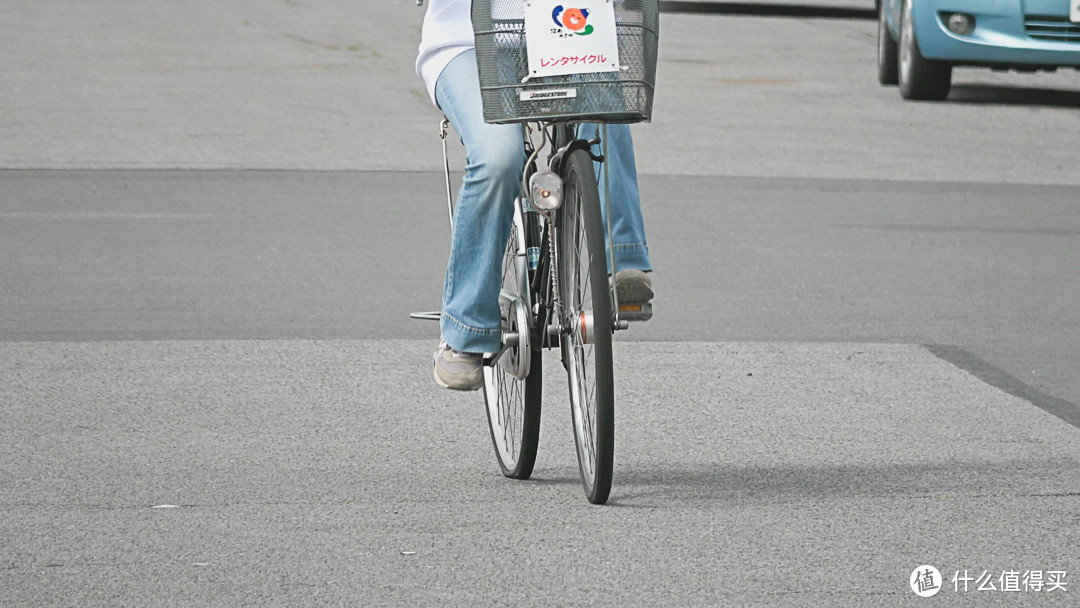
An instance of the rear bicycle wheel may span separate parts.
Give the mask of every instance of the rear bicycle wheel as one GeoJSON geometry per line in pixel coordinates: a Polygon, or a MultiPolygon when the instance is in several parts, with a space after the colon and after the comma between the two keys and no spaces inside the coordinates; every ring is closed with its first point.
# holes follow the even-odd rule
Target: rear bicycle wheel
{"type": "Polygon", "coordinates": [[[612,308],[605,248],[605,234],[592,158],[585,150],[576,150],[570,153],[563,170],[564,196],[561,209],[558,238],[559,292],[562,309],[560,320],[563,327],[562,352],[569,379],[571,408],[580,474],[588,501],[602,505],[609,497],[612,479],[614,436],[614,404],[612,358],[612,308]]]}
{"type": "Polygon", "coordinates": [[[503,335],[517,335],[517,343],[508,346],[483,368],[484,394],[491,438],[500,467],[504,476],[515,479],[529,479],[535,462],[540,425],[542,376],[542,353],[530,341],[531,306],[526,255],[526,243],[520,205],[515,212],[515,218],[503,261],[503,284],[500,296],[500,304],[503,335]]]}

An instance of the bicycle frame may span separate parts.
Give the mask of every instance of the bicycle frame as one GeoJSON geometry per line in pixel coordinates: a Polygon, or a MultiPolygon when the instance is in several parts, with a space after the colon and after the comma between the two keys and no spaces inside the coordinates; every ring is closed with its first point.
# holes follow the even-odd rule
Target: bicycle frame
{"type": "MultiPolygon", "coordinates": [[[[596,162],[605,163],[604,155],[597,156],[591,152],[596,145],[606,145],[599,130],[592,140],[579,137],[580,123],[535,123],[542,137],[539,147],[532,142],[530,124],[522,125],[523,139],[528,160],[523,174],[522,195],[515,210],[516,225],[521,226],[523,234],[514,236],[519,239],[519,252],[538,251],[535,266],[524,260],[529,285],[520,291],[537,300],[525,303],[533,313],[532,317],[535,321],[530,329],[529,342],[547,348],[557,347],[564,329],[563,309],[555,287],[558,282],[558,262],[555,244],[560,227],[557,209],[544,210],[529,198],[532,193],[529,185],[533,176],[542,172],[562,175],[564,171],[564,159],[574,150],[584,150],[596,162]],[[550,147],[542,166],[537,164],[540,153],[550,147]]],[[[498,361],[508,348],[520,346],[521,337],[508,331],[504,335],[501,350],[489,358],[490,363],[498,361]]],[[[614,330],[627,329],[630,323],[619,320],[617,297],[612,288],[612,301],[614,305],[614,330]]],[[[610,245],[610,202],[608,202],[606,229],[609,244],[608,257],[614,261],[613,250],[610,245]]],[[[609,184],[605,174],[605,185],[609,184]]]]}
{"type": "MultiPolygon", "coordinates": [[[[558,230],[555,214],[542,214],[529,200],[529,182],[532,176],[540,171],[536,163],[540,152],[550,146],[549,154],[544,158],[545,170],[558,174],[562,173],[564,160],[573,150],[585,150],[594,161],[601,163],[604,171],[606,232],[608,245],[608,259],[612,266],[612,276],[617,270],[611,236],[610,184],[607,174],[606,141],[601,132],[606,136],[606,124],[590,141],[579,137],[578,132],[582,123],[569,122],[561,123],[540,123],[522,123],[523,142],[528,160],[523,175],[521,190],[522,194],[515,206],[516,225],[526,226],[528,214],[540,215],[558,230]],[[537,147],[530,138],[531,126],[534,124],[542,135],[541,143],[537,147]],[[602,153],[599,157],[591,151],[599,143],[602,147],[602,153]]],[[[529,302],[529,309],[535,312],[537,304],[545,305],[546,323],[533,325],[531,338],[546,348],[556,347],[561,326],[550,323],[556,305],[551,270],[555,257],[551,231],[546,229],[537,236],[516,235],[523,240],[518,251],[526,251],[530,248],[539,248],[538,266],[526,272],[532,282],[520,293],[548,294],[547,301],[541,303],[529,302]]],[[[449,121],[443,118],[440,123],[439,130],[443,154],[445,187],[449,220],[452,227],[455,206],[453,198],[447,144],[449,121]]],[[[613,330],[626,330],[630,323],[619,318],[619,308],[616,290],[611,289],[614,323],[613,330]]],[[[517,346],[519,339],[515,333],[503,334],[501,350],[489,357],[490,361],[498,360],[507,348],[517,346]]],[[[412,318],[427,320],[439,320],[439,312],[411,313],[412,318]]]]}

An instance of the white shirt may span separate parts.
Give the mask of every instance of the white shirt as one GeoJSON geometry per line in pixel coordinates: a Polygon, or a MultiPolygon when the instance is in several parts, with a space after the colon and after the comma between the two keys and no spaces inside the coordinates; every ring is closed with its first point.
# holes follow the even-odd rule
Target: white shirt
{"type": "Polygon", "coordinates": [[[471,19],[471,0],[429,0],[429,5],[423,22],[422,35],[416,66],[417,72],[424,81],[431,99],[436,106],[435,85],[444,68],[458,55],[474,47],[474,37],[471,19]]]}

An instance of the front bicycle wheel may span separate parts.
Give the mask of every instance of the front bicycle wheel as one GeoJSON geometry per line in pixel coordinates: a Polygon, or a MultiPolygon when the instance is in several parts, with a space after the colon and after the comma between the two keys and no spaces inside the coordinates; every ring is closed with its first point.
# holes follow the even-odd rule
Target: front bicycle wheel
{"type": "Polygon", "coordinates": [[[542,374],[542,352],[531,344],[529,327],[531,310],[524,226],[520,206],[516,210],[514,223],[503,260],[503,285],[500,296],[500,304],[503,335],[513,337],[512,343],[504,346],[484,367],[484,394],[491,438],[500,467],[504,476],[515,479],[529,479],[535,462],[540,425],[542,374]]]}
{"type": "Polygon", "coordinates": [[[562,349],[569,380],[572,415],[580,474],[589,502],[602,505],[609,497],[612,479],[614,436],[614,402],[611,341],[613,324],[605,247],[605,233],[592,157],[584,149],[571,152],[563,168],[564,196],[560,214],[558,245],[559,291],[562,309],[561,321],[563,329],[562,349]]]}

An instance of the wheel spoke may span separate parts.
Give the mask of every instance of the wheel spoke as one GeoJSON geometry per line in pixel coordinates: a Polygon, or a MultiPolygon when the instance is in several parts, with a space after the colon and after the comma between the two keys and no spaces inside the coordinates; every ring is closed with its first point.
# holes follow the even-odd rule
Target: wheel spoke
{"type": "Polygon", "coordinates": [[[507,381],[507,375],[505,371],[500,370],[497,376],[501,395],[500,404],[500,421],[503,427],[503,445],[509,454],[513,455],[513,459],[516,460],[518,452],[515,441],[517,424],[516,399],[515,383],[507,381]]]}

